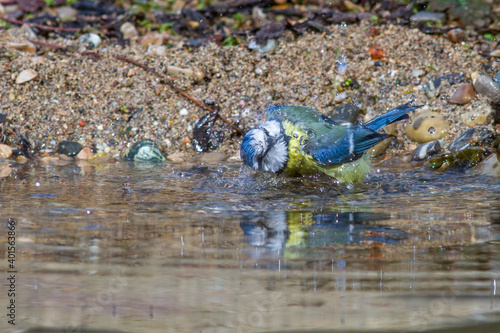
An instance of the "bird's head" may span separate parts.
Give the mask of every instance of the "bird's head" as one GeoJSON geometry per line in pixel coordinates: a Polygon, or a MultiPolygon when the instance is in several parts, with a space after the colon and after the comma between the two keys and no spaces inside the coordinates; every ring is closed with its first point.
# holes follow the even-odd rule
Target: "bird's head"
{"type": "Polygon", "coordinates": [[[241,147],[240,156],[244,163],[256,170],[274,172],[278,172],[284,169],[288,158],[288,141],[280,122],[276,120],[270,120],[249,131],[244,138],[241,147]]]}

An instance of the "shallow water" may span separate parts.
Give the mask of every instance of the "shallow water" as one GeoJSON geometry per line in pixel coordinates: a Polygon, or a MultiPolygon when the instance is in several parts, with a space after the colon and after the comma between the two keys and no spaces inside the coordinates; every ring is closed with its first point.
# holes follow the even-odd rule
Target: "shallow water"
{"type": "MultiPolygon", "coordinates": [[[[35,332],[46,326],[49,331],[83,332],[110,329],[128,332],[261,332],[279,330],[382,331],[405,329],[419,331],[456,326],[493,323],[493,332],[500,330],[500,183],[498,179],[462,173],[436,173],[413,167],[400,171],[389,164],[383,165],[361,187],[349,188],[326,179],[302,179],[256,175],[240,170],[239,165],[200,166],[167,164],[155,165],[126,163],[46,165],[13,163],[10,177],[0,179],[1,230],[6,241],[9,218],[16,222],[16,330],[35,332]]],[[[8,267],[6,247],[2,247],[2,276],[7,276],[8,267]]],[[[14,330],[3,316],[0,330],[14,330]]],[[[6,288],[2,292],[2,308],[8,305],[6,288]]],[[[478,327],[464,327],[463,332],[476,332],[478,327]]]]}

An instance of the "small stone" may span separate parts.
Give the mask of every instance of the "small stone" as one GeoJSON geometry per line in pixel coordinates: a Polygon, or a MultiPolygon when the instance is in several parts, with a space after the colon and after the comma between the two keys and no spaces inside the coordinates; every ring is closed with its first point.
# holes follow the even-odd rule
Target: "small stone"
{"type": "Polygon", "coordinates": [[[19,74],[16,79],[16,83],[18,84],[22,84],[27,82],[30,81],[38,76],[38,73],[35,71],[31,69],[27,69],[19,73],[19,74]]]}
{"type": "Polygon", "coordinates": [[[259,52],[260,53],[269,53],[273,51],[277,48],[277,45],[276,40],[272,39],[268,39],[265,45],[264,46],[257,43],[256,40],[251,40],[248,46],[249,49],[253,49],[259,52]]]}
{"type": "Polygon", "coordinates": [[[123,37],[123,39],[130,39],[134,38],[138,36],[138,32],[136,28],[133,24],[129,22],[125,22],[120,28],[120,31],[123,37]]]}
{"type": "Polygon", "coordinates": [[[445,13],[433,12],[425,11],[421,11],[417,13],[410,17],[410,20],[416,22],[443,22],[445,18],[445,13]]]}
{"type": "Polygon", "coordinates": [[[141,141],[134,143],[130,149],[126,151],[122,158],[126,161],[148,162],[157,163],[164,162],[165,158],[154,142],[153,140],[146,139],[141,141]]]}
{"type": "Polygon", "coordinates": [[[94,48],[98,47],[101,43],[102,40],[101,40],[100,36],[94,33],[88,33],[83,35],[82,35],[79,40],[79,43],[88,45],[90,47],[94,48]]]}
{"type": "Polygon", "coordinates": [[[234,155],[228,158],[228,161],[235,162],[241,162],[242,160],[241,161],[241,156],[239,152],[234,155]]]}
{"type": "Polygon", "coordinates": [[[7,116],[5,114],[1,113],[0,114],[0,123],[4,123],[7,119],[7,116]]]}
{"type": "Polygon", "coordinates": [[[334,111],[330,112],[329,116],[335,121],[340,122],[342,122],[355,123],[358,119],[361,109],[354,103],[346,103],[335,107],[334,111]]]}
{"type": "Polygon", "coordinates": [[[12,151],[11,147],[8,147],[10,146],[4,144],[0,144],[0,159],[7,159],[11,157],[13,152],[12,151]]]}
{"type": "Polygon", "coordinates": [[[204,75],[201,71],[197,70],[193,70],[188,68],[182,68],[175,66],[167,66],[167,74],[168,74],[180,77],[189,77],[195,79],[196,81],[200,81],[204,79],[204,75]]]}
{"type": "Polygon", "coordinates": [[[474,127],[485,124],[492,113],[492,109],[488,104],[483,104],[471,111],[461,114],[460,116],[462,123],[469,127],[474,127]]]}
{"type": "Polygon", "coordinates": [[[12,172],[13,171],[12,167],[11,167],[7,164],[3,165],[0,165],[0,178],[5,178],[9,176],[12,172]]]}
{"type": "Polygon", "coordinates": [[[44,57],[36,56],[34,57],[32,57],[29,59],[31,63],[36,65],[39,64],[44,64],[46,63],[46,59],[44,57]]]}
{"type": "Polygon", "coordinates": [[[450,125],[448,121],[440,114],[435,112],[424,112],[416,117],[412,122],[413,123],[407,125],[406,130],[406,135],[413,141],[421,143],[438,140],[442,138],[447,135],[450,125]]]}
{"type": "Polygon", "coordinates": [[[224,154],[219,152],[212,152],[208,153],[204,153],[200,158],[200,162],[208,164],[217,164],[227,159],[227,155],[224,154]]]}
{"type": "Polygon", "coordinates": [[[500,178],[500,161],[497,155],[493,154],[490,156],[485,160],[481,163],[480,173],[483,175],[495,177],[500,178]]]}
{"type": "Polygon", "coordinates": [[[93,156],[94,155],[92,151],[89,147],[85,147],[76,155],[76,159],[82,160],[86,160],[93,156]]]}
{"type": "Polygon", "coordinates": [[[183,116],[187,116],[188,114],[188,110],[186,108],[182,108],[179,112],[179,115],[183,116]]]}
{"type": "Polygon", "coordinates": [[[459,28],[456,28],[449,31],[448,31],[447,35],[448,39],[454,43],[458,43],[461,42],[465,40],[465,31],[459,28]]]}
{"type": "Polygon", "coordinates": [[[348,0],[344,0],[343,3],[346,8],[349,12],[365,12],[364,8],[363,7],[348,0]]]}
{"type": "Polygon", "coordinates": [[[30,26],[26,24],[23,24],[21,28],[24,34],[24,37],[29,40],[30,39],[34,39],[38,36],[36,34],[30,26]]]}
{"type": "Polygon", "coordinates": [[[340,103],[344,101],[347,97],[347,93],[345,91],[340,93],[339,93],[335,95],[334,100],[336,103],[340,103]]]}
{"type": "Polygon", "coordinates": [[[78,15],[78,11],[73,8],[69,6],[60,6],[57,11],[57,15],[61,21],[72,21],[76,20],[78,15]]]}
{"type": "Polygon", "coordinates": [[[158,33],[149,33],[141,37],[139,41],[142,46],[147,47],[151,45],[153,45],[157,46],[162,45],[167,38],[168,38],[168,34],[158,33]]]}
{"type": "Polygon", "coordinates": [[[412,160],[414,161],[418,161],[423,160],[427,158],[440,152],[442,144],[441,144],[440,140],[435,140],[437,141],[426,142],[428,143],[423,144],[416,148],[412,155],[412,160]]]}
{"type": "Polygon", "coordinates": [[[147,50],[146,53],[148,55],[165,56],[167,55],[168,50],[166,46],[162,45],[150,45],[147,50]]]}
{"type": "Polygon", "coordinates": [[[392,140],[392,137],[388,137],[390,138],[385,139],[377,144],[367,151],[367,153],[374,157],[382,155],[387,149],[389,145],[392,140]]]}
{"type": "Polygon", "coordinates": [[[167,161],[168,160],[174,163],[183,163],[185,160],[185,154],[181,152],[178,152],[171,154],[167,157],[167,161]]]}
{"type": "Polygon", "coordinates": [[[490,54],[491,58],[492,57],[500,58],[500,49],[496,49],[498,50],[493,50],[490,54]]]}
{"type": "Polygon", "coordinates": [[[466,149],[470,147],[471,141],[476,130],[476,128],[473,128],[468,130],[463,133],[452,143],[448,146],[448,150],[451,152],[457,152],[466,149]]]}
{"type": "Polygon", "coordinates": [[[475,98],[476,94],[476,93],[473,87],[470,83],[463,83],[459,88],[453,95],[449,101],[449,103],[454,104],[463,105],[469,103],[475,98]]]}
{"type": "Polygon", "coordinates": [[[69,156],[76,156],[82,149],[81,145],[77,142],[65,141],[63,141],[58,144],[57,151],[61,154],[69,156]]]}
{"type": "Polygon", "coordinates": [[[25,163],[29,161],[28,158],[23,155],[19,155],[18,157],[17,155],[16,161],[20,163],[25,163]]]}
{"type": "Polygon", "coordinates": [[[35,53],[36,51],[36,46],[32,43],[28,42],[24,43],[15,43],[9,42],[6,44],[8,48],[14,49],[23,52],[31,53],[35,53]]]}
{"type": "Polygon", "coordinates": [[[42,0],[18,0],[17,2],[20,9],[21,9],[25,12],[32,13],[45,6],[45,2],[42,0]]]}
{"type": "Polygon", "coordinates": [[[480,94],[490,98],[493,103],[500,104],[500,84],[492,80],[492,78],[487,75],[480,75],[477,79],[473,81],[474,87],[478,94],[480,94]]]}

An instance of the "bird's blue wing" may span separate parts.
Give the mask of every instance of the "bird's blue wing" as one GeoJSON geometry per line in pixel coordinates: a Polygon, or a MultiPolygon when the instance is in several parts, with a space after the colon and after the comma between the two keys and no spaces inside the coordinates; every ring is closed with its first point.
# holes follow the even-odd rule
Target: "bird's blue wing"
{"type": "Polygon", "coordinates": [[[319,163],[330,165],[342,164],[351,161],[389,136],[386,134],[380,134],[369,129],[361,127],[352,127],[347,129],[346,135],[339,139],[330,141],[328,135],[320,140],[314,140],[308,147],[308,153],[319,163]]]}
{"type": "Polygon", "coordinates": [[[369,121],[364,124],[364,126],[374,131],[376,131],[385,126],[393,123],[397,121],[408,119],[410,117],[406,114],[411,111],[422,107],[422,105],[418,106],[410,106],[411,102],[400,106],[377,117],[376,117],[369,121]]]}

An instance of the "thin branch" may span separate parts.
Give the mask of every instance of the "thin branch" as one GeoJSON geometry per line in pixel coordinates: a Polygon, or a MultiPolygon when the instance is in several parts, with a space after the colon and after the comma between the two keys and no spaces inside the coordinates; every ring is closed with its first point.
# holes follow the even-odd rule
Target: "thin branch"
{"type": "Polygon", "coordinates": [[[210,112],[214,112],[218,114],[218,117],[241,135],[244,135],[245,133],[230,121],[223,117],[214,110],[189,95],[182,90],[176,87],[171,80],[166,79],[164,76],[157,72],[153,69],[143,64],[131,59],[120,56],[115,56],[116,59],[132,64],[145,70],[151,73],[161,79],[165,83],[170,86],[173,90],[192,102],[203,109],[210,112]]]}
{"type": "Polygon", "coordinates": [[[27,40],[33,44],[41,46],[49,47],[55,49],[62,50],[66,50],[68,49],[64,46],[61,46],[54,44],[38,41],[32,40],[33,39],[29,39],[27,40]]]}

